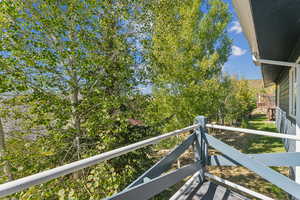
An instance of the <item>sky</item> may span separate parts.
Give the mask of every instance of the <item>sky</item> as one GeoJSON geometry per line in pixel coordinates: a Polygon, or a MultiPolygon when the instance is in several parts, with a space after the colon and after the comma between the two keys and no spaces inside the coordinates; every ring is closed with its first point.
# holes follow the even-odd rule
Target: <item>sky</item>
{"type": "Polygon", "coordinates": [[[231,75],[236,75],[240,78],[249,79],[260,79],[262,78],[260,68],[259,66],[255,66],[252,60],[251,50],[246,38],[243,33],[236,14],[232,4],[232,0],[224,0],[229,4],[230,10],[232,14],[232,21],[229,25],[228,28],[228,32],[231,39],[233,39],[232,50],[232,54],[228,59],[228,61],[224,64],[223,69],[223,71],[231,75]]]}

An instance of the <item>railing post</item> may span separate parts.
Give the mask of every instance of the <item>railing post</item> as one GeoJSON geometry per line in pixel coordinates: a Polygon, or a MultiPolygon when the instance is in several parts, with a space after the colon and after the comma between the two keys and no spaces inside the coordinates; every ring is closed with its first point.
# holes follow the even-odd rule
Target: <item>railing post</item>
{"type": "Polygon", "coordinates": [[[207,133],[207,129],[206,126],[207,122],[207,118],[204,116],[197,116],[195,119],[195,124],[199,124],[200,125],[196,130],[196,139],[197,137],[196,143],[200,144],[199,145],[195,145],[200,147],[199,150],[199,155],[198,155],[202,163],[205,165],[207,164],[208,153],[207,142],[205,137],[205,133],[207,133]]]}
{"type": "Polygon", "coordinates": [[[195,158],[196,160],[200,160],[202,167],[202,173],[200,174],[203,181],[204,175],[205,167],[208,162],[208,154],[207,141],[205,137],[205,133],[207,133],[207,129],[206,126],[207,122],[207,118],[204,116],[197,116],[195,119],[195,124],[199,124],[199,127],[195,129],[195,133],[196,137],[195,143],[196,149],[194,150],[195,154],[195,158]]]}

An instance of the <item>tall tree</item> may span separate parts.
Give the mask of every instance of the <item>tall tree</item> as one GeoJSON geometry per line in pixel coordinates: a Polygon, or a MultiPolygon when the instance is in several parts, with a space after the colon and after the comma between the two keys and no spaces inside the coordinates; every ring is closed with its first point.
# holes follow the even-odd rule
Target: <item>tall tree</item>
{"type": "MultiPolygon", "coordinates": [[[[38,163],[31,163],[31,167],[38,165],[52,167],[114,148],[140,139],[152,133],[146,129],[139,132],[136,127],[128,123],[128,119],[138,117],[142,119],[141,106],[148,100],[136,93],[138,73],[135,55],[134,32],[129,31],[130,23],[136,23],[134,7],[135,2],[127,1],[83,1],[79,0],[61,1],[18,0],[16,1],[0,1],[8,7],[1,15],[9,20],[9,23],[1,23],[0,28],[5,34],[0,37],[1,54],[0,59],[1,67],[0,74],[12,83],[17,82],[23,87],[22,101],[28,108],[30,120],[26,121],[28,127],[42,126],[47,131],[45,137],[41,137],[37,143],[37,147],[42,144],[42,152],[47,157],[38,163]]],[[[113,169],[119,173],[114,179],[106,179],[111,185],[99,184],[100,180],[94,181],[95,187],[100,191],[107,190],[113,192],[126,183],[133,177],[134,171],[139,171],[146,162],[137,162],[137,160],[152,161],[147,156],[147,150],[131,155],[127,161],[120,163],[114,162],[102,164],[97,172],[113,169]],[[137,165],[136,169],[122,170],[131,162],[137,165]]],[[[77,173],[73,176],[85,187],[77,187],[78,197],[93,196],[89,190],[87,176],[81,179],[77,179],[81,174],[77,173]]],[[[91,174],[96,173],[95,170],[89,169],[83,173],[91,174]]],[[[102,193],[98,193],[93,197],[97,198],[104,197],[102,193]]],[[[45,193],[45,197],[52,197],[50,193],[45,193]]],[[[30,173],[35,172],[30,169],[30,173]]]]}
{"type": "MultiPolygon", "coordinates": [[[[6,143],[8,136],[5,130],[4,121],[10,113],[11,109],[4,105],[7,100],[7,94],[11,95],[17,92],[26,90],[26,86],[22,85],[18,81],[14,81],[14,77],[24,78],[17,72],[13,72],[8,76],[5,72],[5,67],[9,71],[13,70],[9,65],[10,63],[5,60],[0,59],[0,155],[3,168],[4,175],[6,176],[6,181],[12,181],[14,178],[13,173],[11,169],[11,164],[7,158],[8,151],[7,150],[6,143]]],[[[9,11],[14,15],[16,15],[18,11],[14,5],[15,4],[9,5],[5,4],[4,2],[0,2],[1,9],[0,18],[0,28],[2,33],[0,37],[0,42],[8,37],[7,31],[9,27],[12,23],[12,21],[5,13],[9,11]]],[[[7,58],[10,56],[10,52],[6,51],[6,46],[2,44],[0,51],[0,58],[7,58]]]]}
{"type": "Polygon", "coordinates": [[[227,4],[220,0],[211,0],[207,2],[199,0],[174,1],[160,0],[153,8],[153,18],[154,18],[152,39],[150,43],[151,47],[149,59],[151,64],[153,75],[153,89],[159,109],[165,115],[176,114],[172,128],[175,126],[183,126],[193,123],[194,117],[200,114],[215,118],[217,111],[215,95],[218,91],[221,70],[229,55],[231,42],[226,33],[226,28],[230,20],[230,16],[227,4]]]}
{"type": "MultiPolygon", "coordinates": [[[[25,78],[20,81],[31,89],[29,97],[33,103],[32,108],[34,112],[40,114],[35,122],[44,125],[49,130],[60,135],[62,130],[69,136],[73,137],[75,143],[86,134],[85,126],[92,113],[103,109],[103,119],[114,112],[112,107],[116,107],[115,103],[120,103],[121,99],[125,97],[134,85],[134,81],[132,65],[133,59],[129,52],[129,48],[125,38],[120,34],[122,17],[122,8],[126,9],[126,3],[121,2],[113,3],[109,1],[98,2],[98,1],[87,2],[83,1],[55,1],[51,2],[45,1],[16,1],[15,4],[22,8],[18,14],[13,16],[9,9],[7,15],[13,23],[6,30],[7,36],[1,40],[2,45],[9,54],[5,59],[10,61],[3,70],[8,74],[14,71],[19,71],[25,78]]],[[[76,144],[78,157],[80,145],[76,144]]]]}

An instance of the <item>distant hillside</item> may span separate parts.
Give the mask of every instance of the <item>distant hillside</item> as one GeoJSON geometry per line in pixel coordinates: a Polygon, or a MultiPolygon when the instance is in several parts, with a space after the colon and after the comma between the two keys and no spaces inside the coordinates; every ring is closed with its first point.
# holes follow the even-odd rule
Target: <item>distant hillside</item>
{"type": "Polygon", "coordinates": [[[262,89],[263,87],[263,80],[259,79],[260,80],[247,80],[249,85],[251,88],[262,89]]]}
{"type": "Polygon", "coordinates": [[[265,93],[271,95],[275,95],[275,85],[273,86],[269,86],[271,87],[264,88],[263,84],[263,80],[261,79],[257,80],[247,80],[249,84],[250,87],[253,88],[257,89],[259,93],[265,93]]]}

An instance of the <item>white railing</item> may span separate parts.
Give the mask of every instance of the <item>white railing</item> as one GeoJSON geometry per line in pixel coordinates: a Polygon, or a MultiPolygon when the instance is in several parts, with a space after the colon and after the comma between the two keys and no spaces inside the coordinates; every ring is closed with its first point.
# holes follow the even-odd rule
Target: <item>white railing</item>
{"type": "Polygon", "coordinates": [[[252,134],[264,136],[275,137],[279,138],[290,139],[300,141],[300,137],[298,136],[285,134],[281,133],[277,133],[264,131],[252,130],[253,129],[238,128],[226,126],[210,124],[206,124],[207,129],[208,128],[212,128],[215,129],[231,131],[236,132],[240,132],[250,134],[252,134]]]}
{"type": "MultiPolygon", "coordinates": [[[[43,183],[64,175],[69,174],[82,169],[102,162],[106,160],[111,159],[135,150],[157,143],[162,140],[190,131],[203,127],[224,130],[236,132],[241,132],[251,134],[266,136],[281,138],[296,140],[300,141],[300,137],[298,136],[262,131],[224,126],[211,124],[202,125],[198,122],[199,123],[182,129],[177,130],[145,140],[126,146],[107,152],[88,158],[74,162],[39,173],[0,185],[0,198],[23,190],[35,185],[43,183]]],[[[204,129],[203,134],[206,134],[204,129]]]]}
{"type": "Polygon", "coordinates": [[[182,129],[177,130],[145,140],[126,146],[107,152],[88,158],[84,159],[74,162],[42,172],[29,176],[13,181],[5,183],[0,185],[0,198],[23,190],[35,185],[47,182],[58,177],[69,174],[82,169],[102,162],[106,160],[114,158],[127,153],[156,143],[160,141],[168,138],[174,136],[193,130],[200,125],[196,124],[182,129]]]}

